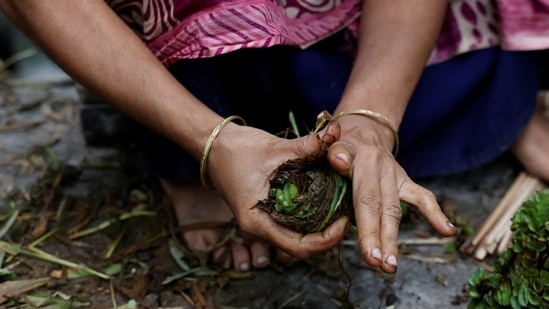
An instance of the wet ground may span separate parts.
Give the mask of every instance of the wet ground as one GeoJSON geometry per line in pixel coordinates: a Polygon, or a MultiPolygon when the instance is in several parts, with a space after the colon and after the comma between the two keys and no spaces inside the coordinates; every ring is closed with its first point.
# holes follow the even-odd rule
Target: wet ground
{"type": "MultiPolygon", "coordinates": [[[[52,297],[59,291],[73,302],[74,309],[79,302],[93,308],[107,308],[132,304],[131,299],[138,300],[140,307],[168,307],[191,308],[193,303],[198,307],[205,304],[220,308],[467,308],[466,282],[474,269],[490,264],[491,258],[481,262],[451,251],[443,240],[433,245],[402,245],[398,272],[390,277],[368,267],[359,258],[352,230],[338,248],[309,260],[290,266],[276,264],[264,270],[242,273],[224,272],[194,259],[180,247],[168,245],[178,236],[172,236],[171,210],[158,193],[156,184],[141,167],[135,151],[124,151],[111,147],[94,147],[87,145],[81,129],[80,111],[83,105],[75,84],[70,79],[42,80],[9,80],[4,78],[0,83],[0,227],[5,226],[14,212],[19,210],[19,215],[9,230],[0,240],[10,244],[20,243],[25,248],[42,237],[37,247],[55,256],[102,270],[114,265],[120,266],[109,281],[93,275],[71,280],[66,270],[72,268],[23,254],[7,254],[0,269],[8,269],[15,277],[0,276],[0,282],[50,276],[48,283],[21,295],[33,295],[41,291],[52,297]],[[79,237],[74,234],[108,221],[117,218],[108,228],[79,237]],[[178,264],[174,258],[174,248],[182,249],[180,257],[187,265],[178,264]],[[165,283],[173,274],[180,274],[180,279],[165,283]],[[63,274],[56,277],[51,273],[57,269],[63,274]],[[122,221],[122,214],[135,214],[122,221]]],[[[467,173],[418,181],[434,192],[444,205],[455,205],[458,216],[474,227],[483,221],[506,192],[518,171],[514,161],[505,155],[496,162],[467,173]]],[[[436,236],[424,222],[419,220],[402,230],[400,239],[405,243],[436,236]]],[[[28,304],[29,300],[23,297],[14,297],[11,304],[28,304]]]]}

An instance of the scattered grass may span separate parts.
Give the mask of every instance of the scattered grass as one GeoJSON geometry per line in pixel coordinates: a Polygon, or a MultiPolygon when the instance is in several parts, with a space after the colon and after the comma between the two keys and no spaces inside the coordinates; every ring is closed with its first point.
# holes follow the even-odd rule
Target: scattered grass
{"type": "Polygon", "coordinates": [[[183,249],[176,255],[163,257],[159,248],[168,247],[168,242],[173,236],[169,231],[174,216],[166,214],[167,205],[162,198],[158,184],[139,168],[133,169],[116,161],[116,164],[88,164],[81,168],[65,166],[50,148],[34,148],[33,155],[43,158],[42,176],[25,192],[16,193],[9,205],[9,212],[0,216],[0,283],[0,295],[8,295],[10,298],[0,298],[0,308],[73,308],[88,307],[92,304],[86,299],[76,299],[77,291],[72,291],[70,281],[90,282],[86,288],[91,296],[93,289],[101,287],[112,291],[113,299],[126,300],[127,304],[118,306],[112,301],[103,308],[137,308],[151,286],[144,284],[138,288],[143,290],[137,294],[141,298],[125,297],[125,292],[131,292],[139,287],[130,287],[128,279],[142,273],[146,276],[161,276],[164,286],[177,283],[179,279],[217,276],[219,272],[199,265],[191,254],[183,254],[183,249]],[[124,172],[128,180],[117,186],[92,190],[88,196],[70,196],[65,189],[80,181],[80,177],[87,171],[113,169],[117,173],[124,172]],[[144,253],[158,260],[154,263],[139,262],[136,256],[144,253]],[[50,267],[27,269],[25,265],[34,265],[39,260],[50,267]],[[159,271],[170,260],[177,262],[175,267],[159,271]]]}

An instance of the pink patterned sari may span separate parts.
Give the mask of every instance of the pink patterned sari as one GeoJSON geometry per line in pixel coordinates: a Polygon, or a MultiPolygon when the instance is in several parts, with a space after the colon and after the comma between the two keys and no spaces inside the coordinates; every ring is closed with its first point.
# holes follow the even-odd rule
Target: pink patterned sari
{"type": "MultiPolygon", "coordinates": [[[[180,59],[210,57],[244,48],[262,48],[282,44],[305,48],[342,29],[349,28],[356,36],[361,4],[361,0],[105,0],[113,9],[144,41],[161,62],[168,66],[180,59]]],[[[446,19],[436,47],[430,60],[430,64],[443,61],[453,56],[470,51],[500,45],[507,50],[528,50],[549,48],[549,0],[450,0],[446,19]]]]}

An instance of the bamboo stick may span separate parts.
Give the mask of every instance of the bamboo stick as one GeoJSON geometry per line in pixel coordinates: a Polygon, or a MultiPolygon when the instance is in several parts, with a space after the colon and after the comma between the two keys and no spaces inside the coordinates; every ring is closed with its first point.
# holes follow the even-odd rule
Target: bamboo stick
{"type": "Polygon", "coordinates": [[[509,246],[511,242],[514,232],[513,232],[509,230],[504,236],[500,242],[498,247],[497,250],[497,254],[499,255],[503,253],[509,246]]]}
{"type": "Polygon", "coordinates": [[[473,256],[479,260],[483,260],[487,255],[496,253],[500,254],[507,249],[512,239],[511,220],[513,216],[527,198],[536,191],[544,188],[545,186],[540,180],[523,171],[518,176],[500,202],[474,235],[465,241],[459,251],[473,256]]]}
{"type": "MultiPolygon", "coordinates": [[[[539,188],[539,181],[535,178],[527,175],[522,178],[522,181],[515,186],[515,190],[510,194],[511,198],[505,208],[506,210],[499,219],[496,223],[491,232],[485,238],[485,242],[489,243],[496,241],[496,237],[502,233],[505,229],[510,229],[511,224],[511,220],[513,216],[527,198],[539,188]]],[[[521,174],[525,174],[523,171],[521,174]]]]}
{"type": "Polygon", "coordinates": [[[500,218],[506,213],[510,203],[515,195],[517,190],[519,190],[525,180],[527,176],[524,172],[521,172],[513,183],[510,188],[496,207],[481,226],[481,227],[475,234],[472,240],[471,245],[476,247],[485,237],[490,231],[500,218]]]}

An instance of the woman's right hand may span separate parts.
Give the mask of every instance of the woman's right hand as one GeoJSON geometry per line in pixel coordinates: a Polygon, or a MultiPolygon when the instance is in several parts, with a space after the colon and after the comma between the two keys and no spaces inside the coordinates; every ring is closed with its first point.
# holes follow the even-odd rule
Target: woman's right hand
{"type": "Polygon", "coordinates": [[[285,253],[297,259],[305,259],[331,248],[338,244],[344,235],[349,219],[345,218],[340,219],[321,232],[304,235],[290,230],[276,223],[267,212],[254,207],[258,201],[267,198],[269,190],[269,182],[277,168],[287,160],[305,157],[311,155],[323,155],[327,146],[331,145],[340,136],[340,128],[336,125],[330,125],[320,132],[295,139],[286,139],[277,137],[261,130],[250,127],[240,126],[230,122],[221,132],[212,145],[207,164],[207,175],[214,186],[222,195],[232,209],[242,231],[247,234],[269,242],[285,253]]]}

